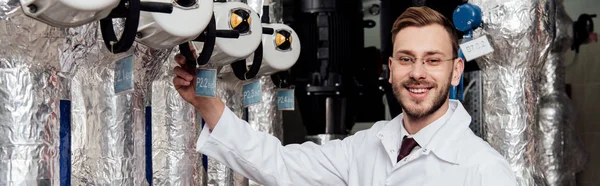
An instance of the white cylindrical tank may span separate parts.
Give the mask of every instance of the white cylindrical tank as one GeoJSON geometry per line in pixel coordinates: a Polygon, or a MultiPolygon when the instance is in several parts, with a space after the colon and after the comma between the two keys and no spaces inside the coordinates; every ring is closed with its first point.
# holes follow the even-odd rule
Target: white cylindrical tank
{"type": "MultiPolygon", "coordinates": [[[[261,67],[257,75],[269,75],[281,71],[287,70],[295,64],[299,57],[301,49],[300,41],[298,36],[292,28],[284,24],[263,24],[263,27],[267,28],[271,28],[274,30],[273,34],[262,34],[263,52],[263,59],[261,67]]],[[[247,58],[248,64],[252,63],[253,58],[247,58]]]]}
{"type": "MultiPolygon", "coordinates": [[[[262,33],[262,28],[258,14],[246,4],[238,2],[226,2],[224,3],[214,3],[214,13],[216,24],[216,30],[236,30],[240,32],[239,38],[216,38],[215,47],[210,62],[211,63],[217,66],[223,66],[228,65],[238,60],[244,59],[251,55],[258,47],[261,41],[262,33]]],[[[203,47],[203,43],[194,42],[194,46],[198,52],[203,47]]]]}
{"type": "Polygon", "coordinates": [[[140,15],[140,22],[138,28],[138,37],[136,41],[152,48],[163,49],[171,48],[182,43],[192,40],[199,36],[207,26],[213,14],[213,0],[198,0],[178,1],[174,2],[173,0],[152,0],[152,2],[165,3],[173,3],[173,9],[172,13],[150,12],[142,11],[140,15]]]}
{"type": "Polygon", "coordinates": [[[53,26],[66,28],[71,27],[75,27],[97,21],[108,16],[113,9],[118,6],[120,0],[20,0],[23,11],[27,16],[53,26]]]}

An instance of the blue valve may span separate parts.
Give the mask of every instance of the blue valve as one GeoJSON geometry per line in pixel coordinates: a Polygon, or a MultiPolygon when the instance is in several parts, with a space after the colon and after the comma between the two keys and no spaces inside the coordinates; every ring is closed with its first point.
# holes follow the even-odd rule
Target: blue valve
{"type": "MultiPolygon", "coordinates": [[[[464,4],[460,5],[454,10],[453,17],[453,23],[456,29],[462,32],[465,32],[464,39],[468,40],[472,39],[473,31],[482,25],[482,13],[481,9],[477,6],[469,3],[464,4]]],[[[454,99],[456,100],[463,101],[464,83],[464,72],[461,76],[460,81],[458,86],[452,86],[450,89],[450,99],[454,99]]],[[[466,64],[466,59],[461,49],[459,49],[458,53],[458,57],[462,58],[466,64]]]]}
{"type": "Polygon", "coordinates": [[[479,27],[482,23],[482,14],[481,9],[477,6],[472,4],[466,3],[458,6],[455,10],[453,14],[453,23],[457,30],[464,32],[471,32],[479,27]]]}

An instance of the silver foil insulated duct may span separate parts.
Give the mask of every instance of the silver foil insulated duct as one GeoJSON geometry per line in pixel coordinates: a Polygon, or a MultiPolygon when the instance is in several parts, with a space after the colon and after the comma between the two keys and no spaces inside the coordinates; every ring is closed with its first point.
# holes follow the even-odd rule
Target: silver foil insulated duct
{"type": "Polygon", "coordinates": [[[554,0],[474,0],[469,2],[482,8],[484,28],[476,30],[475,37],[486,36],[496,51],[476,60],[483,72],[483,123],[488,130],[484,132],[488,142],[505,157],[516,174],[518,185],[547,185],[540,170],[536,165],[535,142],[535,134],[537,122],[537,100],[539,96],[538,86],[533,82],[539,82],[540,69],[544,64],[552,46],[552,41],[554,37],[554,0]]]}
{"type": "Polygon", "coordinates": [[[58,48],[65,32],[29,18],[23,14],[18,1],[10,0],[0,0],[0,67],[0,119],[0,185],[25,185],[29,186],[46,185],[59,185],[59,116],[60,84],[58,76],[59,68],[58,48]]]}
{"type": "Polygon", "coordinates": [[[277,105],[277,92],[278,90],[269,76],[262,76],[257,79],[257,81],[260,81],[261,87],[261,98],[263,100],[259,103],[248,107],[248,119],[249,123],[254,130],[264,132],[272,135],[276,137],[280,140],[283,140],[282,112],[278,110],[277,105]]]}
{"type": "Polygon", "coordinates": [[[78,27],[65,29],[66,35],[67,35],[63,42],[59,48],[60,67],[61,72],[59,75],[59,79],[61,83],[61,104],[60,153],[60,167],[61,185],[70,184],[71,182],[71,158],[71,127],[72,123],[71,118],[71,81],[78,67],[78,63],[90,61],[88,58],[91,51],[95,49],[96,42],[97,26],[96,24],[89,24],[78,27]]]}
{"type": "MultiPolygon", "coordinates": [[[[223,101],[226,107],[227,107],[240,118],[244,118],[244,113],[242,99],[242,88],[243,82],[235,78],[233,75],[229,74],[224,76],[217,79],[216,91],[216,95],[223,101]]],[[[212,186],[243,186],[248,185],[248,180],[239,174],[235,172],[223,164],[209,157],[208,156],[207,181],[207,185],[212,186]]],[[[222,73],[222,70],[219,70],[219,73],[222,73]]]]}
{"type": "MultiPolygon", "coordinates": [[[[277,94],[278,88],[274,84],[270,77],[271,76],[262,76],[257,79],[257,81],[260,81],[261,87],[261,102],[254,105],[248,106],[248,119],[249,123],[254,130],[264,132],[272,135],[276,137],[281,141],[283,140],[283,128],[282,111],[279,111],[277,107],[277,94]]],[[[249,185],[261,185],[251,180],[249,180],[249,185]]]]}
{"type": "Polygon", "coordinates": [[[552,48],[545,63],[542,67],[541,80],[539,92],[540,97],[538,107],[538,133],[536,134],[539,165],[543,171],[544,177],[548,185],[557,186],[575,185],[575,173],[583,168],[586,158],[580,143],[578,143],[574,134],[572,123],[573,109],[570,101],[565,92],[565,71],[566,53],[571,45],[573,37],[572,28],[573,22],[566,13],[562,1],[559,0],[556,4],[556,34],[552,48]]]}
{"type": "Polygon", "coordinates": [[[173,59],[178,50],[174,50],[168,58],[160,60],[155,64],[159,67],[153,71],[157,74],[156,78],[151,81],[151,131],[152,185],[181,185],[190,186],[203,185],[204,168],[202,166],[202,155],[195,151],[195,143],[202,128],[202,122],[196,122],[196,115],[195,108],[180,96],[172,83],[174,76],[172,70],[177,64],[173,59]]]}
{"type": "MultiPolygon", "coordinates": [[[[115,60],[126,55],[133,55],[135,46],[128,52],[120,54],[112,54],[106,49],[102,40],[98,39],[92,50],[77,66],[71,82],[72,114],[71,136],[72,166],[71,184],[76,185],[147,185],[145,177],[145,161],[144,150],[145,145],[143,95],[144,91],[143,78],[145,70],[139,54],[135,54],[133,63],[134,85],[134,91],[117,95],[114,90],[115,60]]],[[[94,38],[100,38],[99,30],[94,38]]],[[[122,29],[122,25],[117,23],[116,26],[122,29]]]]}

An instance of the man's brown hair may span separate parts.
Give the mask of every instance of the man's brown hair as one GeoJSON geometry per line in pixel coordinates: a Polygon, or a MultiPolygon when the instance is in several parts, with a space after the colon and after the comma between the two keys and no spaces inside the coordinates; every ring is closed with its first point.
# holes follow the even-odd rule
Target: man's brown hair
{"type": "Polygon", "coordinates": [[[453,56],[455,58],[458,54],[458,44],[457,33],[451,21],[441,14],[434,10],[427,7],[424,6],[420,7],[410,7],[397,18],[394,23],[392,29],[392,44],[394,44],[397,33],[404,28],[413,26],[417,27],[421,27],[430,25],[437,24],[444,27],[448,34],[452,42],[453,56]]]}

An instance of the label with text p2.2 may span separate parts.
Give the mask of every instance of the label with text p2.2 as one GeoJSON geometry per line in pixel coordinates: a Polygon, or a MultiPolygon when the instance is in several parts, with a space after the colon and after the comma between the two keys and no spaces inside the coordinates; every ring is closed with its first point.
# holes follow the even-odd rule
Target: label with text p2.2
{"type": "Polygon", "coordinates": [[[294,89],[282,89],[277,91],[277,106],[278,110],[281,110],[292,111],[295,109],[294,94],[294,89]]]}
{"type": "Polygon", "coordinates": [[[459,45],[461,50],[467,61],[471,61],[472,60],[488,54],[494,52],[494,50],[491,45],[487,37],[486,36],[482,36],[482,37],[477,38],[463,43],[459,45]]]}
{"type": "Polygon", "coordinates": [[[216,69],[196,69],[196,77],[195,88],[196,96],[211,97],[216,97],[215,89],[216,87],[216,69]]]}
{"type": "Polygon", "coordinates": [[[125,57],[120,59],[115,62],[114,79],[114,89],[115,95],[126,93],[133,91],[134,87],[133,68],[133,55],[129,55],[125,57]]]}
{"type": "Polygon", "coordinates": [[[259,103],[262,101],[261,90],[261,86],[260,81],[254,81],[243,86],[243,106],[246,107],[255,104],[259,103]]]}

